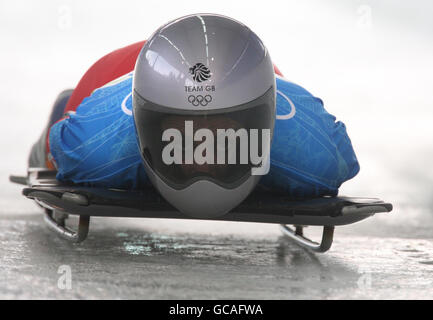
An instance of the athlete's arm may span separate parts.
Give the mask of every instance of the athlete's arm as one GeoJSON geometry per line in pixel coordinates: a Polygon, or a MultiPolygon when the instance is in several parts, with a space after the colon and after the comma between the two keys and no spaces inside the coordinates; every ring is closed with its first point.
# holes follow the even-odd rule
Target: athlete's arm
{"type": "MultiPolygon", "coordinates": [[[[294,196],[305,197],[336,194],[340,185],[357,174],[359,166],[344,124],[337,120],[324,109],[322,101],[299,86],[277,77],[277,116],[271,152],[271,168],[269,174],[263,177],[261,183],[272,190],[294,196]]],[[[81,104],[76,112],[53,126],[50,133],[51,152],[58,168],[58,179],[95,186],[130,189],[139,187],[148,183],[143,167],[136,140],[131,110],[130,88],[132,79],[130,74],[112,85],[108,85],[96,91],[81,104]]]]}
{"type": "Polygon", "coordinates": [[[85,98],[75,112],[69,112],[69,115],[52,126],[49,135],[50,154],[58,171],[57,176],[58,180],[84,184],[90,186],[129,189],[139,188],[147,183],[135,135],[132,117],[131,94],[132,72],[122,78],[93,92],[90,97],[85,98]]]}
{"type": "MultiPolygon", "coordinates": [[[[135,138],[132,117],[124,110],[131,107],[131,100],[122,101],[130,92],[130,87],[114,86],[91,93],[116,78],[133,70],[137,56],[145,42],[142,41],[115,51],[98,60],[86,73],[80,81],[68,102],[64,112],[77,111],[53,126],[50,132],[47,150],[54,156],[58,171],[58,179],[100,186],[129,188],[138,186],[147,180],[144,176],[144,171],[135,138]]],[[[355,176],[360,169],[344,124],[340,122],[335,122],[335,117],[326,112],[320,99],[314,97],[303,88],[277,77],[277,117],[273,145],[271,151],[271,172],[261,180],[269,187],[292,195],[309,196],[328,194],[336,194],[341,183],[355,176]]],[[[281,72],[274,66],[277,75],[281,77],[281,72]]]]}
{"type": "Polygon", "coordinates": [[[271,168],[269,174],[263,177],[261,183],[272,190],[298,197],[307,197],[325,195],[336,195],[341,184],[355,176],[359,170],[359,165],[344,123],[337,121],[335,117],[327,112],[324,107],[321,99],[315,97],[301,87],[281,77],[277,77],[277,118],[275,123],[274,136],[271,149],[271,168]]]}

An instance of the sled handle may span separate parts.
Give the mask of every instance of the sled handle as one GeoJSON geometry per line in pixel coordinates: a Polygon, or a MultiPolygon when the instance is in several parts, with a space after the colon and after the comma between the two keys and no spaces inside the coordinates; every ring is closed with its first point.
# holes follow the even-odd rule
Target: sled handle
{"type": "Polygon", "coordinates": [[[297,244],[301,246],[309,249],[315,252],[323,253],[329,250],[332,245],[334,232],[334,226],[324,226],[323,228],[322,239],[320,243],[315,242],[303,236],[302,229],[304,228],[300,226],[296,226],[296,230],[294,230],[290,227],[286,225],[280,225],[281,229],[285,236],[286,236],[292,240],[297,244]]]}
{"type": "Polygon", "coordinates": [[[62,223],[55,220],[53,216],[54,211],[49,209],[45,209],[44,219],[50,229],[51,229],[55,232],[61,237],[67,240],[75,243],[79,243],[85,240],[88,234],[90,221],[90,216],[86,216],[82,215],[79,218],[79,222],[77,231],[74,231],[68,228],[62,223]]]}
{"type": "Polygon", "coordinates": [[[10,182],[22,185],[28,185],[28,181],[27,176],[21,176],[11,175],[10,174],[9,179],[10,182]]]}
{"type": "Polygon", "coordinates": [[[43,208],[45,212],[44,215],[44,219],[50,229],[57,233],[61,237],[71,242],[78,243],[84,241],[87,237],[89,230],[90,220],[90,216],[80,215],[79,219],[78,228],[76,232],[66,227],[64,223],[64,219],[58,222],[54,217],[55,209],[52,207],[39,200],[35,199],[35,202],[43,208]]]}

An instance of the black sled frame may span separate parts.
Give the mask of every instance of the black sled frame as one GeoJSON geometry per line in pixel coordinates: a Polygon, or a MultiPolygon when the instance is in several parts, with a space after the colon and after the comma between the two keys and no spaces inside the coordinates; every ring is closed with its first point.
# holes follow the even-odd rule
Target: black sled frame
{"type": "MultiPolygon", "coordinates": [[[[17,183],[27,185],[23,190],[23,195],[33,200],[45,210],[45,220],[49,227],[64,239],[78,243],[86,239],[89,231],[90,216],[131,217],[181,219],[196,219],[184,215],[173,207],[159,195],[155,189],[150,187],[146,190],[134,191],[128,191],[111,189],[93,188],[61,183],[55,179],[56,171],[39,168],[30,168],[27,177],[11,176],[10,181],[17,183]],[[77,231],[73,231],[64,225],[69,214],[80,216],[77,231]]],[[[288,238],[294,240],[297,244],[316,252],[326,252],[332,245],[335,226],[350,224],[360,221],[380,212],[389,212],[393,209],[391,204],[372,198],[334,197],[323,197],[300,201],[295,201],[283,196],[257,190],[252,193],[244,202],[227,214],[214,220],[271,223],[280,224],[283,232],[288,238]],[[323,232],[321,242],[317,243],[303,236],[303,230],[304,226],[323,226],[323,232]],[[293,225],[294,229],[288,226],[293,225]]]]}

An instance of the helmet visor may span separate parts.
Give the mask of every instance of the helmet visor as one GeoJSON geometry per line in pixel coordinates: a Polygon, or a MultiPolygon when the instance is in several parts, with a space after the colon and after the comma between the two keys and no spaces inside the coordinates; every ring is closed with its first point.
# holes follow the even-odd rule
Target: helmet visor
{"type": "Polygon", "coordinates": [[[184,188],[198,180],[206,179],[226,188],[236,188],[250,176],[252,168],[261,165],[258,160],[266,155],[266,151],[270,146],[275,116],[275,90],[272,86],[265,94],[251,102],[234,107],[212,110],[180,110],[161,106],[145,100],[138,93],[134,92],[133,104],[135,126],[141,152],[143,159],[152,170],[166,183],[173,188],[178,189],[184,188]]]}

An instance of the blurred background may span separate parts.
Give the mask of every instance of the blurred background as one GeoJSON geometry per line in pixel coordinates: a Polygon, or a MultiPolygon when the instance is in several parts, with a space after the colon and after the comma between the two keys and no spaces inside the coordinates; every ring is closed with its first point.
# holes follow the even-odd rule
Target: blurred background
{"type": "Polygon", "coordinates": [[[433,225],[433,81],[433,3],[428,0],[412,2],[396,0],[370,1],[270,1],[262,2],[222,1],[154,1],[150,4],[142,1],[22,1],[1,0],[0,5],[0,68],[2,76],[0,80],[0,107],[2,111],[0,130],[0,146],[2,155],[0,171],[1,190],[0,207],[20,211],[27,210],[29,204],[17,194],[17,189],[5,183],[9,174],[24,172],[29,149],[45,125],[52,103],[61,90],[74,87],[87,69],[100,57],[117,48],[148,38],[155,29],[169,20],[191,13],[210,12],[231,16],[249,26],[258,34],[268,48],[274,62],[288,79],[301,85],[324,101],[326,109],[346,124],[361,166],[361,171],[356,177],[342,186],[340,194],[380,197],[395,204],[392,218],[379,218],[384,225],[392,225],[392,231],[403,225],[415,226],[410,232],[430,232],[433,225]]]}
{"type": "MultiPolygon", "coordinates": [[[[70,257],[85,275],[91,270],[100,277],[110,278],[113,273],[103,273],[120,261],[161,254],[155,243],[165,245],[172,254],[155,261],[155,274],[165,278],[152,281],[172,281],[171,287],[159,287],[152,282],[145,288],[161,288],[160,297],[171,297],[166,293],[185,288],[179,279],[160,272],[176,264],[188,266],[177,274],[195,282],[201,271],[199,261],[212,266],[216,283],[224,285],[222,297],[282,297],[273,289],[278,286],[298,297],[312,297],[301,288],[309,287],[317,297],[359,297],[359,265],[371,268],[385,280],[372,283],[384,290],[369,292],[366,296],[424,298],[432,284],[431,269],[433,262],[433,86],[433,1],[373,0],[245,1],[222,0],[214,1],[154,1],[0,0],[0,154],[0,258],[0,266],[9,272],[9,283],[0,282],[0,297],[27,296],[20,288],[37,282],[29,275],[40,272],[39,284],[50,284],[52,274],[46,273],[47,261],[56,261],[50,271],[55,273],[61,257],[70,257]],[[200,12],[224,14],[245,23],[264,41],[274,62],[286,77],[322,99],[327,110],[345,123],[361,166],[360,173],[341,187],[340,195],[377,197],[394,204],[393,213],[378,215],[360,223],[337,229],[335,250],[317,259],[294,250],[283,263],[279,254],[273,255],[279,231],[274,225],[214,222],[102,219],[104,224],[91,230],[91,238],[76,250],[46,232],[41,213],[32,202],[20,196],[21,187],[8,183],[9,174],[25,174],[29,149],[44,128],[54,100],[61,90],[74,87],[87,69],[97,60],[110,51],[147,38],[161,25],[174,18],[200,12]],[[28,269],[28,279],[15,272],[15,264],[28,269]],[[241,275],[239,265],[251,275],[249,279],[233,281],[241,275]],[[291,270],[289,280],[281,277],[288,266],[302,266],[291,270]],[[309,279],[297,269],[308,270],[313,263],[314,268],[309,279]],[[176,232],[188,232],[187,238],[175,238],[176,232]],[[39,269],[30,268],[26,261],[35,261],[39,269]],[[395,284],[413,290],[395,291],[395,284]],[[353,291],[340,291],[351,283],[353,291]],[[180,260],[170,260],[180,252],[180,260]],[[242,294],[233,287],[246,289],[242,294]],[[82,264],[84,256],[89,265],[82,264]]],[[[138,275],[133,263],[120,266],[134,278],[138,275]]],[[[125,293],[140,289],[132,279],[125,293]]],[[[114,286],[94,296],[111,291],[123,295],[114,286]]],[[[206,297],[203,290],[197,289],[197,297],[206,297]]],[[[95,287],[87,291],[90,297],[95,287]]]]}

